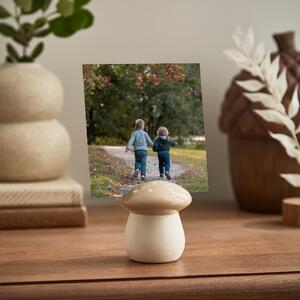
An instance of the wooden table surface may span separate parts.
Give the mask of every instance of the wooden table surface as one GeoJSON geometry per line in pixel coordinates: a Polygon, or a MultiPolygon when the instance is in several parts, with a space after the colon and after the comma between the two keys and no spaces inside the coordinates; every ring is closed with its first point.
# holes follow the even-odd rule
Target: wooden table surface
{"type": "Polygon", "coordinates": [[[232,202],[200,202],[192,205],[181,214],[186,234],[186,249],[182,258],[176,262],[164,264],[143,264],[130,261],[126,256],[123,246],[123,235],[127,214],[116,206],[89,206],[89,227],[83,228],[42,229],[28,230],[10,230],[0,231],[0,300],[19,299],[45,299],[73,299],[200,299],[300,299],[300,229],[285,227],[281,222],[281,216],[255,214],[240,211],[232,202]]]}

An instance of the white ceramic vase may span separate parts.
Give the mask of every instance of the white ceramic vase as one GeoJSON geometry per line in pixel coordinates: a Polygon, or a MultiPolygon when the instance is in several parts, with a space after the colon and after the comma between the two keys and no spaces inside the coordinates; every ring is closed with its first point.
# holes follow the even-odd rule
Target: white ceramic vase
{"type": "Polygon", "coordinates": [[[162,263],[174,261],[180,258],[183,253],[185,246],[185,236],[181,220],[178,212],[166,215],[141,215],[133,213],[130,213],[126,226],[125,233],[125,250],[130,258],[135,261],[149,263],[162,263]]]}
{"type": "Polygon", "coordinates": [[[61,83],[55,74],[35,63],[7,63],[0,66],[0,177],[0,181],[37,181],[54,179],[63,175],[66,169],[70,154],[71,146],[69,135],[63,125],[56,120],[61,110],[63,103],[63,88],[61,83]]]}

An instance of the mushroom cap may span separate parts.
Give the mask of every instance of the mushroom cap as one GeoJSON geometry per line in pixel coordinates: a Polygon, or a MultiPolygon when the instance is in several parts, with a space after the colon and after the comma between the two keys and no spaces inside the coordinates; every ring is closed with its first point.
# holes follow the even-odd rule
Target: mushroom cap
{"type": "Polygon", "coordinates": [[[167,182],[167,181],[158,180],[144,183],[134,188],[125,194],[119,201],[120,206],[126,210],[133,213],[145,215],[160,215],[173,214],[179,212],[190,204],[192,200],[192,197],[190,193],[182,187],[174,183],[167,182]]]}

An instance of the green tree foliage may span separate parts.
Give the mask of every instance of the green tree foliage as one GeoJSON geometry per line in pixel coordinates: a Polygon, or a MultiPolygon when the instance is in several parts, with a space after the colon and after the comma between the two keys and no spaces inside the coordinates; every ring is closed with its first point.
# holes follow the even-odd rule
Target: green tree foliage
{"type": "Polygon", "coordinates": [[[88,143],[93,144],[98,137],[112,138],[126,142],[133,128],[133,123],[138,118],[144,119],[146,123],[146,129],[153,139],[156,135],[156,131],[159,126],[166,126],[172,136],[181,139],[190,135],[204,135],[199,64],[142,64],[116,65],[83,65],[86,112],[88,143]]]}

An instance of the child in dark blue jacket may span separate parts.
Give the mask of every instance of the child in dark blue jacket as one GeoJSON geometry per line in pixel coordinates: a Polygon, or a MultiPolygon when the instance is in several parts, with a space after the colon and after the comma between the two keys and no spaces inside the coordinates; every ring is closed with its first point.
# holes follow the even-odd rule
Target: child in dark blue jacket
{"type": "Polygon", "coordinates": [[[157,135],[158,135],[154,142],[153,147],[153,151],[158,153],[159,166],[159,170],[160,176],[162,179],[164,175],[164,173],[168,180],[172,179],[171,178],[170,173],[170,146],[175,146],[178,144],[177,143],[169,139],[169,133],[167,128],[165,127],[159,127],[157,131],[157,135]]]}

